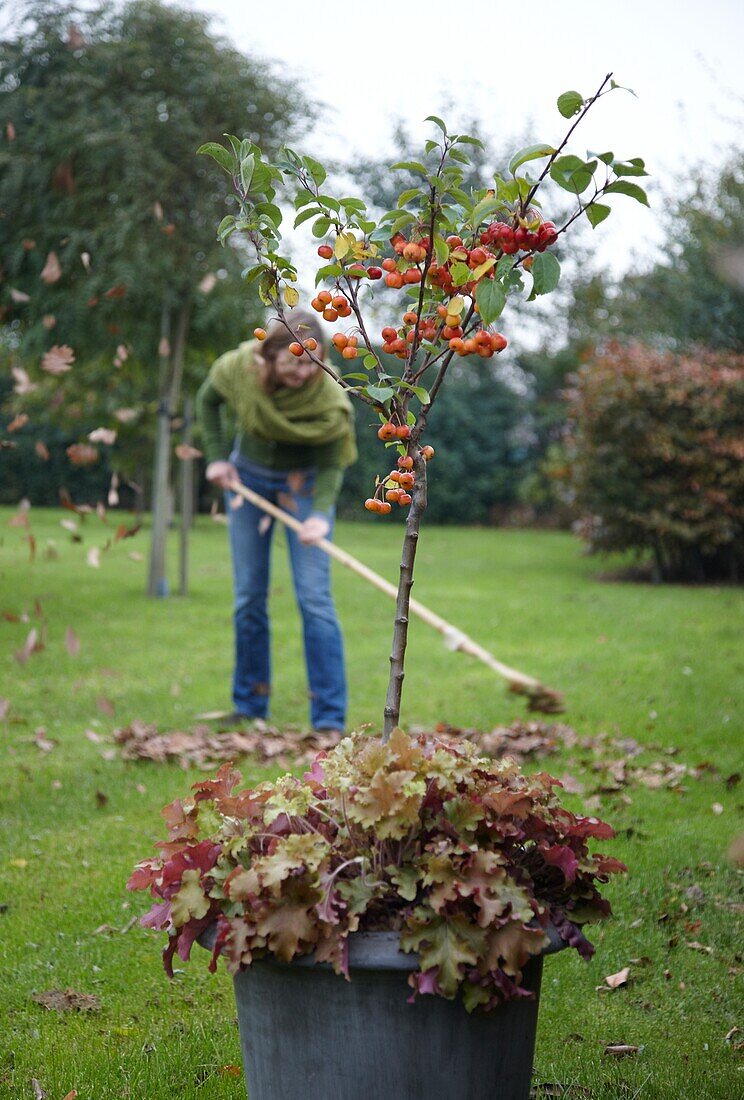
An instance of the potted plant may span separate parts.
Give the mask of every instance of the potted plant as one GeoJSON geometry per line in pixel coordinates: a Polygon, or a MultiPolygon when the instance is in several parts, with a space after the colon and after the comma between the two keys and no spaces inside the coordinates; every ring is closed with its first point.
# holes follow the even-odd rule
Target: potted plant
{"type": "Polygon", "coordinates": [[[212,946],[212,969],[222,954],[234,975],[250,1100],[406,1097],[524,1100],[529,1092],[542,956],[564,945],[592,953],[581,926],[610,914],[598,888],[622,863],[588,851],[588,839],[612,836],[609,825],[562,808],[550,775],[524,776],[513,762],[489,762],[469,743],[406,735],[399,727],[410,594],[421,519],[426,506],[427,418],[454,359],[474,354],[490,359],[507,345],[493,328],[510,294],[523,291],[528,271],[530,300],[555,288],[561,268],[550,248],[580,215],[599,225],[611,209],[599,199],[617,192],[645,202],[645,192],[629,178],[646,175],[641,158],[619,161],[610,152],[579,157],[563,151],[576,126],[599,98],[617,86],[609,75],[591,98],[565,92],[557,107],[572,124],[559,146],[535,144],[517,153],[492,187],[471,194],[460,188],[470,136],[449,134],[442,120],[431,117],[441,136],[427,143],[423,160],[394,166],[422,179],[376,222],[360,199],[327,195],[323,166],[288,149],[276,164],[267,163],[256,145],[236,139],[201,147],[231,173],[240,209],[221,221],[219,237],[245,232],[257,255],[244,274],[294,337],[296,354],[318,357],[291,314],[299,302],[295,267],[279,253],[281,215],[276,189],[286,178],[294,184],[295,226],[312,219],[321,258],[312,305],[330,322],[353,315],[355,328],[332,336],[352,370],[341,375],[317,359],[350,394],[368,404],[380,418],[379,436],[396,460],[365,503],[368,510],[385,515],[395,506],[408,507],[393,632],[390,675],[380,739],[357,733],[317,758],[309,772],[238,791],[240,776],[229,764],[163,811],[170,835],[157,856],[139,864],[127,885],[150,890],[156,902],[141,923],[169,932],[164,962],[169,973],[174,952],[187,959],[195,939],[212,946]],[[395,323],[382,329],[382,355],[374,346],[364,314],[365,290],[383,285],[406,300],[395,323]],[[577,203],[560,227],[544,218],[537,195],[548,177],[577,203]],[[532,177],[524,165],[542,162],[540,174],[532,177]]]}

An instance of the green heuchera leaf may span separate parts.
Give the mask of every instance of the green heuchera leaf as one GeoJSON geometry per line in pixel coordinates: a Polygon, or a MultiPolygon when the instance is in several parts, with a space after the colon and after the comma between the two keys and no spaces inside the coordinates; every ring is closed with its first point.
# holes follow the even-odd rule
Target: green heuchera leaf
{"type": "Polygon", "coordinates": [[[435,914],[427,907],[420,907],[415,910],[411,924],[401,932],[401,946],[404,951],[418,951],[421,971],[437,967],[437,982],[445,997],[452,999],[456,995],[462,976],[462,966],[475,966],[485,943],[485,932],[474,925],[464,916],[458,915],[450,919],[435,914]]]}
{"type": "Polygon", "coordinates": [[[171,918],[175,927],[179,928],[192,918],[199,919],[206,915],[209,909],[210,903],[203,890],[200,882],[201,874],[198,869],[190,869],[183,872],[181,889],[171,898],[171,918]]]}

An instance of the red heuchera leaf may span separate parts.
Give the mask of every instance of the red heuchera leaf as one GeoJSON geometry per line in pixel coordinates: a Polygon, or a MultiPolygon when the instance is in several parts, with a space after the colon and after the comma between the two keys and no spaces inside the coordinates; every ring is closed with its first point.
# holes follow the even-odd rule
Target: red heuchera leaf
{"type": "Polygon", "coordinates": [[[540,847],[546,862],[551,865],[559,867],[562,871],[567,881],[571,884],[575,879],[578,866],[578,861],[575,854],[570,847],[558,845],[550,846],[541,843],[540,847]]]}

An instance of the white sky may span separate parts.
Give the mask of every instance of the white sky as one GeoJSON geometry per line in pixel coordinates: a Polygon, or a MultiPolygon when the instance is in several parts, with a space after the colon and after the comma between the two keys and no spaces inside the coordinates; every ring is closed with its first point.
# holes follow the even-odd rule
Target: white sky
{"type": "MultiPolygon", "coordinates": [[[[401,118],[416,138],[430,137],[431,125],[421,121],[432,112],[453,120],[475,116],[499,145],[531,125],[535,139],[555,143],[567,126],[554,105],[558,94],[571,88],[589,96],[609,70],[639,98],[618,91],[599,102],[582,125],[575,151],[612,148],[618,156],[644,156],[650,174],[649,189],[673,187],[675,174],[702,160],[718,164],[744,138],[744,3],[735,0],[635,0],[589,2],[536,0],[528,6],[475,0],[461,6],[448,0],[405,5],[397,0],[339,5],[282,0],[271,8],[244,0],[182,0],[189,8],[215,14],[213,29],[223,33],[245,52],[275,60],[282,75],[295,77],[298,87],[329,105],[302,149],[318,156],[386,155],[394,122],[401,118]],[[518,14],[521,8],[528,12],[523,24],[518,14]]],[[[618,272],[649,256],[658,237],[654,214],[624,196],[614,198],[612,217],[597,230],[597,260],[618,272]]]]}

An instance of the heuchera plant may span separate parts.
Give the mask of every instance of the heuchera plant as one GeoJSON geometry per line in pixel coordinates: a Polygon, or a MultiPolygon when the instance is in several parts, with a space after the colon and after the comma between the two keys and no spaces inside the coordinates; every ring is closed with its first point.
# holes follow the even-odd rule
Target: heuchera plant
{"type": "Polygon", "coordinates": [[[618,193],[646,203],[644,189],[628,178],[646,175],[642,159],[618,160],[610,151],[579,157],[564,150],[586,112],[617,84],[608,75],[593,96],[568,91],[558,98],[559,112],[572,123],[560,145],[535,144],[519,151],[488,188],[470,193],[461,188],[468,149],[478,139],[449,133],[442,119],[430,116],[441,136],[426,143],[423,159],[394,165],[422,181],[401,193],[395,208],[373,221],[362,199],[327,194],[325,169],[314,159],[286,149],[277,164],[267,163],[257,145],[230,136],[226,147],[212,142],[201,148],[231,174],[239,210],[223,219],[217,233],[223,242],[243,232],[257,254],[243,274],[294,338],[293,353],[308,356],[379,416],[378,434],[395,459],[393,468],[378,477],[365,507],[382,515],[398,504],[408,508],[395,613],[390,675],[380,742],[356,735],[321,757],[302,779],[289,776],[234,795],[240,775],[224,766],[215,780],[196,785],[193,799],[165,809],[170,835],[157,858],[138,865],[129,888],[150,889],[157,901],[143,923],[169,932],[166,967],[176,951],[185,959],[195,938],[213,921],[219,925],[214,957],[224,949],[234,970],[269,952],[284,962],[309,951],[345,973],[347,936],[356,929],[399,929],[402,950],[418,952],[420,967],[412,976],[414,991],[454,996],[461,987],[469,1009],[526,994],[519,984],[523,963],[544,948],[550,922],[566,942],[589,954],[580,925],[610,912],[596,889],[609,873],[624,869],[616,860],[588,854],[587,838],[612,836],[612,829],[593,818],[577,817],[561,807],[552,789],[561,784],[545,775],[524,778],[513,763],[488,763],[467,743],[408,737],[398,728],[414,560],[427,496],[426,465],[434,450],[423,443],[428,417],[454,358],[475,354],[490,359],[508,344],[493,328],[510,295],[528,290],[529,301],[556,288],[561,267],[550,249],[581,215],[596,227],[611,211],[601,198],[618,193]],[[353,328],[333,333],[332,342],[354,370],[341,376],[317,354],[317,345],[292,318],[300,299],[295,266],[280,253],[282,211],[274,200],[286,179],[294,187],[295,227],[310,220],[324,264],[317,270],[314,307],[330,324],[353,317],[353,328]],[[367,293],[385,286],[406,300],[383,330],[378,353],[364,317],[367,293]],[[575,198],[576,207],[560,227],[544,218],[538,195],[547,178],[575,198]],[[539,176],[528,173],[533,162],[544,162],[539,176]]]}
{"type": "Polygon", "coordinates": [[[494,763],[479,757],[471,743],[409,737],[397,728],[387,743],[359,735],[345,739],[329,754],[321,753],[302,779],[288,775],[235,794],[241,775],[226,763],[214,779],[195,784],[191,800],[175,802],[164,811],[170,834],[157,859],[141,862],[129,882],[130,889],[149,889],[157,901],[141,923],[170,932],[164,965],[171,975],[173,954],[187,960],[195,939],[216,920],[218,929],[210,968],[224,950],[233,973],[270,952],[283,962],[310,952],[347,976],[347,936],[357,930],[399,930],[401,949],[418,953],[419,966],[408,978],[414,992],[455,997],[460,990],[468,1010],[531,994],[520,986],[523,965],[549,943],[546,930],[551,923],[562,938],[587,958],[594,951],[579,927],[611,912],[596,886],[624,867],[617,859],[588,852],[588,837],[612,837],[612,828],[596,819],[578,816],[561,807],[553,789],[561,783],[544,773],[525,777],[512,760],[494,763]]]}

